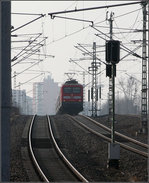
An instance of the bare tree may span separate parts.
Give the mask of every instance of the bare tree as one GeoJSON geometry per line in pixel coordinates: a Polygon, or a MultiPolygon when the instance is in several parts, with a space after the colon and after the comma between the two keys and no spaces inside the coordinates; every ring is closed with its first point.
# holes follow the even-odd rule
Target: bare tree
{"type": "MultiPolygon", "coordinates": [[[[121,80],[119,80],[119,84],[124,95],[125,96],[123,100],[122,98],[121,101],[117,101],[118,105],[121,106],[121,104],[123,109],[121,109],[125,113],[137,113],[138,108],[137,110],[139,104],[138,103],[138,90],[139,84],[138,82],[134,77],[130,76],[129,77],[126,81],[124,78],[121,78],[121,80]]],[[[120,106],[119,109],[120,110],[120,106]]]]}

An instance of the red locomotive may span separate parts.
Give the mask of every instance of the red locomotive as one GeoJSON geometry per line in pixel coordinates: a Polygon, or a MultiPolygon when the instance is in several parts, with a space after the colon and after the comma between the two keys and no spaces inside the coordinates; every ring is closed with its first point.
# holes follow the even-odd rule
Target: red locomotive
{"type": "Polygon", "coordinates": [[[82,111],[83,109],[83,86],[80,84],[75,80],[69,80],[64,83],[60,89],[60,94],[57,100],[56,107],[56,113],[59,114],[63,114],[65,113],[73,115],[73,114],[75,115],[82,111]]]}

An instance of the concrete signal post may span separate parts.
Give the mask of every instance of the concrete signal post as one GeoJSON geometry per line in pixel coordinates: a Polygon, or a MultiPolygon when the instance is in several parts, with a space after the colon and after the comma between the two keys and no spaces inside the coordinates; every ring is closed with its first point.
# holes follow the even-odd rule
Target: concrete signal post
{"type": "Polygon", "coordinates": [[[106,76],[112,78],[112,117],[111,132],[111,136],[112,140],[110,144],[109,142],[108,149],[108,165],[109,169],[111,167],[118,168],[119,166],[120,152],[120,148],[119,144],[116,144],[115,141],[115,86],[116,68],[116,64],[119,62],[120,58],[120,42],[115,40],[108,40],[106,44],[106,59],[107,63],[106,68],[106,76]]]}

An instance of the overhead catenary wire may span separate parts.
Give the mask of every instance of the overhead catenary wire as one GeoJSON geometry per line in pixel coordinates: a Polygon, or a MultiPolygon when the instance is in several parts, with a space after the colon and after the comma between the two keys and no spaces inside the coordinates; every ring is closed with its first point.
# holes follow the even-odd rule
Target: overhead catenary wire
{"type": "MultiPolygon", "coordinates": [[[[34,50],[26,56],[22,58],[22,59],[17,61],[16,63],[12,65],[12,67],[17,64],[26,59],[33,55],[35,53],[39,51],[39,48],[43,46],[44,45],[41,45],[39,44],[45,40],[43,40],[36,45],[36,46],[39,45],[39,47],[34,50]]],[[[45,39],[47,39],[46,37],[45,39]]]]}
{"type": "MultiPolygon", "coordinates": [[[[47,40],[47,37],[45,38],[31,47],[29,49],[30,50],[26,50],[27,47],[28,48],[28,47],[30,45],[31,46],[31,44],[28,45],[28,46],[27,45],[25,49],[24,49],[19,53],[22,53],[22,55],[19,54],[16,56],[15,55],[15,59],[13,60],[15,60],[22,56],[28,52],[29,51],[35,51],[31,49],[35,48],[33,47],[39,46],[37,45],[44,46],[40,44],[43,42],[46,38],[47,40]],[[21,52],[26,51],[23,53],[21,52]],[[19,55],[19,57],[17,56],[19,55]]],[[[33,43],[32,40],[31,42],[33,43]]]]}
{"type": "MultiPolygon", "coordinates": [[[[114,27],[113,25],[113,29],[124,30],[126,30],[131,31],[131,30],[135,32],[140,31],[142,31],[142,28],[141,30],[139,29],[132,29],[124,27],[114,27]]],[[[94,23],[94,27],[106,28],[109,29],[109,27],[107,26],[100,26],[102,25],[98,26],[95,24],[97,23],[94,23]]]]}
{"type": "Polygon", "coordinates": [[[70,58],[69,62],[72,62],[76,64],[77,65],[86,72],[88,72],[90,74],[89,72],[77,63],[78,62],[72,61],[74,60],[70,58]]]}
{"type": "MultiPolygon", "coordinates": [[[[136,47],[136,48],[132,50],[133,52],[137,50],[141,47],[142,47],[142,44],[140,44],[140,45],[136,47]]],[[[122,60],[131,54],[131,52],[129,52],[129,53],[121,58],[121,60],[122,60]]]]}
{"type": "MultiPolygon", "coordinates": [[[[78,33],[79,32],[80,32],[85,29],[89,28],[91,26],[85,26],[87,27],[83,26],[83,28],[76,31],[72,33],[66,35],[56,40],[54,40],[48,44],[48,45],[61,40],[66,38],[67,37],[71,36],[78,33]]],[[[117,18],[118,18],[122,16],[129,15],[127,14],[133,13],[139,10],[140,10],[140,8],[138,9],[127,13],[114,17],[117,18]]],[[[107,20],[105,20],[98,22],[94,22],[94,27],[98,27],[98,25],[95,24],[97,24],[105,22],[107,20]]],[[[126,28],[121,28],[119,29],[129,30],[131,30],[126,28]]],[[[134,31],[137,31],[137,29],[134,29],[134,31]]],[[[104,26],[99,26],[101,27],[106,27],[104,26]]],[[[140,4],[138,1],[137,4],[139,3],[140,5],[141,1],[140,4]]],[[[81,11],[84,11],[84,7],[83,10],[81,11]]],[[[117,28],[112,27],[115,29],[117,28]]],[[[57,15],[59,13],[58,11],[57,15]]],[[[66,12],[65,10],[64,13],[66,12]]],[[[108,26],[107,28],[109,28],[108,26]]]]}
{"type": "Polygon", "coordinates": [[[39,35],[43,33],[27,33],[25,34],[18,34],[12,35],[10,36],[19,37],[30,36],[39,35]]]}
{"type": "MultiPolygon", "coordinates": [[[[119,31],[122,36],[123,36],[123,38],[127,40],[128,38],[128,34],[132,32],[132,30],[133,30],[138,18],[141,8],[140,8],[139,12],[138,12],[134,22],[132,26],[131,27],[130,31],[128,33],[126,38],[126,34],[125,37],[122,32],[120,32],[120,30],[116,22],[115,17],[114,18],[114,22],[119,31]]],[[[115,35],[115,34],[114,33],[114,35],[115,35]]]]}
{"type": "Polygon", "coordinates": [[[41,60],[37,62],[32,65],[19,73],[16,73],[18,74],[11,77],[11,78],[15,78],[14,77],[19,75],[28,70],[34,66],[40,63],[42,60],[41,60]]]}
{"type": "MultiPolygon", "coordinates": [[[[92,56],[94,55],[90,52],[84,47],[80,44],[77,44],[86,51],[84,52],[91,56],[92,56]]],[[[97,57],[95,58],[98,60],[102,63],[106,65],[106,63],[102,61],[102,60],[97,57]]],[[[79,49],[80,48],[76,47],[77,48],[79,49]]],[[[81,48],[80,50],[82,51],[81,48]]]]}
{"type": "Polygon", "coordinates": [[[18,28],[12,30],[11,33],[16,31],[17,30],[18,30],[24,27],[25,26],[26,26],[32,23],[41,18],[45,16],[45,13],[44,15],[42,14],[41,16],[35,19],[34,19],[31,21],[23,25],[18,27],[18,28]]]}
{"type": "Polygon", "coordinates": [[[35,41],[42,35],[40,33],[38,36],[31,41],[27,41],[30,43],[25,47],[15,56],[14,57],[11,61],[11,62],[15,61],[22,52],[30,45],[35,41]]]}
{"type": "MultiPolygon", "coordinates": [[[[24,54],[27,54],[28,52],[30,52],[32,53],[37,50],[37,48],[33,50],[33,48],[37,47],[39,45],[41,48],[44,44],[41,44],[45,39],[40,42],[37,43],[27,50],[25,50],[25,52],[24,53],[22,53],[22,55],[19,56],[19,57],[17,57],[17,60],[19,57],[22,57],[24,54]]],[[[38,49],[40,49],[38,48],[38,49]]],[[[30,53],[29,54],[30,54],[30,53]]]]}
{"type": "Polygon", "coordinates": [[[82,28],[82,30],[83,30],[83,29],[82,28]]]}
{"type": "Polygon", "coordinates": [[[33,80],[40,76],[44,74],[45,73],[42,73],[30,79],[23,83],[20,83],[20,85],[16,86],[16,88],[25,84],[32,80],[33,80]]]}
{"type": "Polygon", "coordinates": [[[87,28],[89,28],[89,26],[84,27],[86,28],[82,28],[78,30],[64,36],[55,40],[53,39],[54,40],[50,42],[46,45],[52,44],[59,41],[67,38],[68,37],[78,33],[86,29],[87,28]]]}
{"type": "MultiPolygon", "coordinates": [[[[142,9],[140,8],[135,10],[119,15],[117,16],[115,16],[115,18],[119,18],[130,14],[140,10],[142,9]]],[[[96,26],[94,25],[98,24],[102,22],[97,22],[93,25],[96,26]]],[[[140,3],[141,3],[141,2],[140,1],[140,3]]],[[[113,26],[113,28],[114,28],[114,27],[113,26]]]]}
{"type": "Polygon", "coordinates": [[[24,60],[28,58],[34,54],[34,53],[39,52],[39,48],[43,45],[40,45],[38,48],[31,53],[27,55],[27,56],[22,58],[22,59],[17,61],[16,63],[12,65],[12,67],[24,60]]]}
{"type": "MultiPolygon", "coordinates": [[[[135,53],[131,50],[125,46],[121,43],[120,42],[121,48],[122,49],[127,52],[131,54],[136,57],[143,58],[141,56],[136,53],[135,53]]],[[[109,36],[96,28],[93,26],[91,26],[91,27],[101,33],[105,36],[110,39],[110,36],[109,36]]],[[[106,39],[101,36],[97,35],[99,34],[94,34],[97,36],[106,41],[108,41],[106,39]]]]}
{"type": "MultiPolygon", "coordinates": [[[[132,53],[132,51],[128,49],[128,48],[123,45],[122,46],[124,47],[123,50],[128,52],[128,51],[133,54],[133,55],[141,58],[140,56],[135,53],[132,53]],[[124,50],[124,48],[125,48],[125,49],[124,50]]],[[[53,17],[50,18],[53,18],[56,16],[54,14],[53,17]]],[[[67,17],[60,17],[62,18],[66,18],[67,17]]],[[[69,19],[70,19],[72,18],[67,18],[69,19]]],[[[133,10],[132,12],[134,12],[133,10]]],[[[57,14],[58,14],[58,13],[57,12],[57,14]]],[[[126,14],[125,13],[125,15],[126,15],[126,14]]],[[[78,20],[78,19],[77,18],[77,20],[78,20]]],[[[82,21],[82,20],[81,19],[81,21],[82,21]]],[[[92,26],[93,28],[93,25],[92,26]]]]}

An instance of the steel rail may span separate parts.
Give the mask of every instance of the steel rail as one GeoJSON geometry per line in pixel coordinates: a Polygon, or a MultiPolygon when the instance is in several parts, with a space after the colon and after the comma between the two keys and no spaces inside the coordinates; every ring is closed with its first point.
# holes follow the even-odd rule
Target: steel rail
{"type": "MultiPolygon", "coordinates": [[[[112,139],[105,136],[98,132],[97,132],[83,124],[84,123],[79,122],[78,120],[73,117],[69,115],[66,116],[68,116],[73,120],[80,124],[82,126],[89,131],[93,133],[98,136],[99,136],[105,140],[109,141],[107,142],[112,142],[112,139]]],[[[130,151],[134,152],[147,158],[148,158],[148,153],[141,151],[129,146],[124,144],[117,141],[114,142],[120,145],[120,146],[130,151]]]]}
{"type": "MultiPolygon", "coordinates": [[[[141,146],[145,148],[149,148],[149,145],[136,140],[129,137],[120,133],[115,131],[115,134],[128,140],[131,141],[131,142],[141,146]]],[[[110,132],[111,130],[111,129],[102,124],[101,124],[94,120],[86,116],[82,115],[79,115],[84,117],[84,118],[88,119],[97,125],[110,132]]]]}
{"type": "Polygon", "coordinates": [[[33,123],[34,123],[36,115],[34,115],[31,122],[29,129],[28,139],[29,145],[29,151],[31,155],[33,162],[36,168],[42,179],[46,182],[50,182],[41,169],[36,159],[33,151],[31,138],[32,132],[33,123]]]}
{"type": "Polygon", "coordinates": [[[60,149],[54,137],[52,130],[52,128],[49,116],[47,116],[49,127],[50,132],[52,139],[54,143],[54,145],[57,151],[61,157],[67,165],[71,170],[78,178],[80,180],[84,182],[90,182],[85,178],[84,177],[84,176],[79,173],[75,168],[68,160],[64,155],[60,149]]]}

